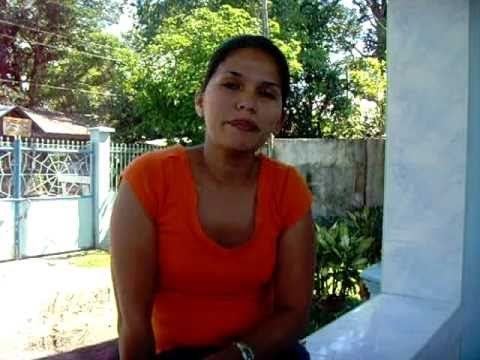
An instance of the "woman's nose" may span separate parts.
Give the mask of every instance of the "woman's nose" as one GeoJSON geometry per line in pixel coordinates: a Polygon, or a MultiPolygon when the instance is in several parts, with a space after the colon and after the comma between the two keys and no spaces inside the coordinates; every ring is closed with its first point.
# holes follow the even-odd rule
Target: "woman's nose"
{"type": "Polygon", "coordinates": [[[256,101],[254,95],[245,94],[241,96],[240,96],[238,100],[236,102],[236,109],[239,110],[244,110],[252,112],[256,112],[256,101]]]}

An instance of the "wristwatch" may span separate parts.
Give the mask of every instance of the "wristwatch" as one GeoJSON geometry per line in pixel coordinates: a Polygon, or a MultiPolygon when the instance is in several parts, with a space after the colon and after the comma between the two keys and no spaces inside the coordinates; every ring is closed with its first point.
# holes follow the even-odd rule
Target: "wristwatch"
{"type": "Polygon", "coordinates": [[[253,350],[250,346],[245,343],[241,342],[233,342],[234,346],[239,350],[242,356],[243,360],[253,360],[255,359],[255,355],[253,350]]]}

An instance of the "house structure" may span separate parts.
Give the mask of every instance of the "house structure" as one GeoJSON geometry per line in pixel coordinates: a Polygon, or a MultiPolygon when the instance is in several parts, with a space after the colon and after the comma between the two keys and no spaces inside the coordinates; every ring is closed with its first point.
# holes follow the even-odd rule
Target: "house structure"
{"type": "Polygon", "coordinates": [[[35,109],[35,110],[13,105],[4,105],[0,104],[0,136],[15,137],[15,136],[28,137],[37,137],[47,139],[82,140],[89,140],[88,126],[81,125],[82,119],[77,116],[68,116],[62,113],[35,109]]]}

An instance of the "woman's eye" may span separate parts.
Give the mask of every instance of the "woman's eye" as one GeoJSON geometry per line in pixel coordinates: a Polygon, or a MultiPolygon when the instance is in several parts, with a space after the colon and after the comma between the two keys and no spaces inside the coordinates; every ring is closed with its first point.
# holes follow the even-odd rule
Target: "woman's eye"
{"type": "Polygon", "coordinates": [[[262,96],[266,97],[273,100],[274,99],[276,99],[276,94],[273,93],[265,90],[260,92],[262,96]]]}
{"type": "Polygon", "coordinates": [[[225,83],[222,85],[228,89],[233,90],[235,90],[239,88],[239,85],[235,83],[229,82],[225,83]]]}

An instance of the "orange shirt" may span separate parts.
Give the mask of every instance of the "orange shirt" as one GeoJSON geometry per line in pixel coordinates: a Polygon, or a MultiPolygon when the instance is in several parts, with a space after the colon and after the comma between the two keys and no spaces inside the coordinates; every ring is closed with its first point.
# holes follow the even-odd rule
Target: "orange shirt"
{"type": "Polygon", "coordinates": [[[197,194],[188,156],[183,146],[175,146],[166,149],[145,154],[134,160],[123,172],[123,179],[127,181],[156,227],[158,266],[158,288],[155,299],[152,320],[157,352],[184,346],[211,346],[220,345],[240,337],[270,315],[273,310],[273,297],[272,278],[275,266],[277,241],[281,233],[307,213],[311,206],[312,196],[300,174],[292,167],[261,155],[260,171],[258,176],[255,226],[252,236],[246,243],[230,249],[223,247],[207,236],[203,230],[197,213],[197,194]]]}

